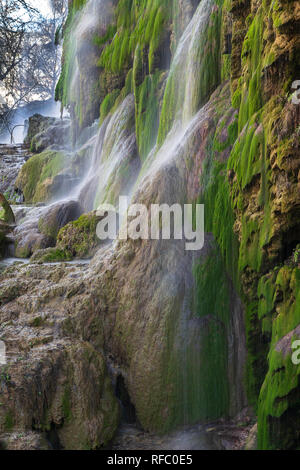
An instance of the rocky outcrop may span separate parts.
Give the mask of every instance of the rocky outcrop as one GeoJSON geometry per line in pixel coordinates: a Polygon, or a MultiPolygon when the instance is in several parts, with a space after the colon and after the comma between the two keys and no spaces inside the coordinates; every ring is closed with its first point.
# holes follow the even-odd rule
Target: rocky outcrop
{"type": "Polygon", "coordinates": [[[27,134],[24,143],[29,145],[32,152],[37,153],[41,153],[47,148],[51,147],[56,149],[59,148],[64,147],[70,143],[70,134],[71,124],[70,120],[65,120],[47,117],[37,114],[35,114],[29,118],[27,125],[27,134]]]}
{"type": "Polygon", "coordinates": [[[13,430],[26,437],[31,429],[40,435],[39,440],[44,436],[54,448],[79,449],[91,449],[100,448],[111,440],[117,427],[119,419],[119,406],[114,394],[103,356],[99,350],[99,342],[96,350],[84,335],[76,341],[73,335],[73,320],[77,315],[75,311],[71,313],[57,296],[58,292],[67,299],[85,300],[80,293],[80,284],[83,280],[84,270],[78,266],[69,267],[55,266],[47,269],[47,274],[42,266],[32,266],[28,269],[20,267],[17,284],[14,278],[16,274],[15,270],[7,271],[1,279],[1,338],[5,341],[9,362],[8,366],[2,366],[0,378],[1,391],[0,429],[3,434],[2,441],[9,448],[13,441],[13,430]],[[35,295],[37,302],[31,303],[35,295]],[[8,298],[4,292],[10,293],[8,298]],[[73,282],[79,276],[79,281],[73,282]]]}
{"type": "Polygon", "coordinates": [[[0,214],[0,218],[5,222],[12,225],[15,224],[15,217],[13,212],[8,202],[5,197],[1,192],[0,194],[0,206],[2,207],[2,211],[0,214]]]}
{"type": "MultiPolygon", "coordinates": [[[[2,310],[6,312],[17,311],[20,304],[31,312],[36,323],[43,327],[43,312],[55,311],[59,318],[58,309],[64,319],[52,324],[45,321],[45,338],[31,340],[34,346],[28,352],[30,358],[39,341],[52,347],[58,328],[61,347],[68,358],[69,340],[73,346],[82,340],[99,353],[103,351],[105,359],[117,376],[121,376],[139,421],[146,430],[164,432],[184,423],[203,421],[237,413],[246,404],[242,383],[245,349],[243,327],[243,308],[237,292],[225,271],[220,254],[212,235],[207,234],[204,249],[196,254],[185,250],[185,241],[128,241],[120,244],[114,249],[110,247],[98,250],[89,268],[83,267],[73,275],[63,265],[49,270],[40,264],[22,268],[17,276],[21,278],[26,271],[26,283],[17,282],[18,290],[11,289],[15,282],[7,272],[4,279],[5,291],[10,293],[2,310]],[[204,303],[202,299],[208,284],[211,298],[204,303]],[[217,264],[219,276],[213,277],[217,264]]],[[[185,145],[178,147],[170,157],[167,165],[159,165],[144,176],[133,199],[148,205],[151,201],[173,203],[179,198],[185,201],[188,190],[195,196],[199,191],[199,184],[193,187],[187,182],[197,180],[190,175],[198,172],[203,153],[219,123],[222,105],[228,108],[229,90],[228,86],[217,91],[209,104],[205,106],[184,137],[185,145]],[[198,160],[190,151],[193,146],[200,148],[198,160]]],[[[88,237],[95,236],[95,221],[84,214],[78,221],[72,222],[59,232],[57,248],[68,250],[82,243],[82,236],[88,237]],[[88,220],[94,223],[92,228],[85,225],[88,220]]],[[[8,342],[15,329],[3,325],[3,339],[8,342]]],[[[64,440],[64,448],[78,445],[78,441],[64,440]]],[[[52,401],[48,399],[47,414],[53,416],[52,401]]],[[[57,429],[60,437],[64,435],[65,424],[57,429]]],[[[59,414],[54,423],[61,423],[63,414],[59,414]]],[[[47,260],[36,253],[33,259],[47,260]]],[[[52,252],[47,251],[40,254],[51,257],[52,252]]],[[[87,237],[84,246],[90,247],[91,243],[87,237]]],[[[70,385],[76,379],[71,374],[70,385]]],[[[110,424],[111,434],[115,427],[110,424]]],[[[12,388],[11,396],[17,393],[12,388]]],[[[21,318],[16,318],[17,325],[21,318]]]]}
{"type": "Polygon", "coordinates": [[[296,2],[246,2],[243,9],[239,1],[232,4],[233,24],[233,38],[239,29],[242,39],[233,44],[233,54],[240,57],[240,73],[234,64],[232,69],[233,103],[239,110],[238,127],[239,134],[228,163],[231,199],[235,215],[234,229],[240,241],[238,267],[247,310],[248,372],[248,396],[253,403],[258,402],[258,448],[295,448],[299,445],[296,421],[286,417],[297,408],[298,371],[296,366],[292,364],[291,357],[287,360],[274,350],[275,343],[285,336],[299,324],[298,312],[297,280],[299,273],[297,266],[290,272],[288,266],[298,243],[300,230],[299,219],[300,202],[299,197],[299,134],[300,106],[290,102],[292,82],[296,79],[296,71],[299,66],[299,37],[293,33],[300,21],[299,10],[296,2]],[[291,319],[282,328],[278,326],[280,312],[291,319]],[[290,305],[280,300],[281,295],[285,298],[293,292],[290,305]],[[287,283],[290,276],[294,279],[292,284],[287,283]],[[291,383],[289,374],[293,374],[294,379],[291,383]],[[276,293],[278,288],[282,292],[278,297],[276,293]]]}
{"type": "Polygon", "coordinates": [[[42,234],[51,238],[55,241],[60,230],[62,228],[70,222],[75,220],[79,217],[81,213],[81,209],[79,203],[76,201],[68,201],[64,202],[58,203],[52,205],[48,208],[46,213],[41,216],[38,221],[38,229],[42,234]]]}
{"type": "Polygon", "coordinates": [[[9,238],[14,245],[14,256],[21,258],[27,258],[37,251],[55,246],[57,237],[59,230],[63,227],[70,221],[76,219],[81,212],[81,209],[78,203],[73,201],[62,201],[47,207],[43,206],[39,207],[26,208],[25,210],[16,207],[17,221],[17,225],[9,238]]]}
{"type": "MultiPolygon", "coordinates": [[[[87,259],[91,258],[98,249],[101,242],[97,236],[96,231],[97,225],[101,218],[97,216],[95,212],[81,215],[77,220],[64,224],[63,228],[58,233],[55,247],[42,250],[37,250],[33,255],[31,261],[48,262],[70,260],[74,258],[87,259]]],[[[41,218],[38,224],[40,225],[41,218]]]]}
{"type": "Polygon", "coordinates": [[[81,168],[81,162],[78,162],[76,155],[68,153],[66,150],[55,150],[47,149],[39,154],[32,156],[23,166],[19,174],[15,183],[15,190],[23,195],[26,203],[51,202],[58,197],[62,197],[69,193],[74,187],[78,181],[78,177],[77,173],[78,169],[77,163],[81,168]]]}

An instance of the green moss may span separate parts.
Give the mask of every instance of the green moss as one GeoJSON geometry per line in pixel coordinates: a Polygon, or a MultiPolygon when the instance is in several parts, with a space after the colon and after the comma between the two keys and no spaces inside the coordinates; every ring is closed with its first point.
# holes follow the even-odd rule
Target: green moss
{"type": "Polygon", "coordinates": [[[296,432],[297,420],[297,410],[300,405],[299,387],[300,383],[300,366],[292,363],[292,342],[300,337],[293,335],[286,337],[300,324],[300,269],[285,266],[278,271],[274,271],[272,280],[276,277],[275,287],[270,284],[271,279],[268,275],[261,279],[259,289],[260,294],[259,311],[266,316],[273,316],[271,345],[268,357],[268,371],[261,389],[259,400],[258,415],[258,445],[260,449],[292,449],[299,448],[299,437],[296,432]],[[283,337],[287,345],[281,350],[278,346],[283,337]]]}
{"type": "Polygon", "coordinates": [[[105,47],[99,59],[99,65],[107,71],[115,73],[121,72],[123,69],[130,68],[137,44],[149,51],[149,67],[150,73],[155,68],[155,54],[159,47],[166,33],[166,27],[171,18],[170,11],[172,11],[172,2],[167,0],[162,3],[158,0],[143,0],[139,2],[132,0],[120,0],[116,8],[115,13],[117,28],[116,33],[111,40],[105,47]]]}
{"type": "MultiPolygon", "coordinates": [[[[196,403],[190,405],[193,410],[193,414],[201,419],[216,419],[227,414],[229,405],[229,385],[227,373],[228,367],[227,361],[228,355],[228,346],[227,341],[230,316],[230,287],[222,257],[218,249],[214,249],[206,261],[202,264],[196,265],[194,269],[195,286],[194,303],[193,310],[197,316],[206,320],[205,333],[201,339],[201,355],[199,359],[202,363],[198,378],[200,386],[197,395],[196,403]]],[[[195,395],[191,389],[191,395],[195,395]]]]}
{"type": "Polygon", "coordinates": [[[100,109],[100,124],[102,124],[104,120],[112,109],[116,101],[116,100],[120,93],[120,90],[116,89],[112,93],[108,94],[102,102],[100,109]]]}
{"type": "Polygon", "coordinates": [[[223,54],[222,59],[221,82],[222,80],[222,82],[229,79],[230,79],[231,69],[231,54],[223,54]]]}
{"type": "Polygon", "coordinates": [[[135,90],[136,124],[136,131],[138,147],[142,162],[146,157],[154,145],[156,140],[158,130],[159,116],[159,95],[162,72],[156,72],[156,74],[147,76],[141,85],[135,85],[134,92],[135,90]]]}
{"type": "Polygon", "coordinates": [[[221,79],[221,32],[222,2],[215,2],[218,3],[213,10],[208,23],[205,29],[198,34],[197,41],[193,41],[191,50],[171,67],[167,82],[163,100],[157,141],[159,146],[161,146],[170,130],[176,118],[180,118],[185,122],[193,116],[218,85],[221,79]],[[189,75],[185,77],[188,82],[188,100],[186,100],[185,87],[182,85],[184,69],[189,75]],[[191,67],[197,68],[191,71],[191,67]]]}
{"type": "Polygon", "coordinates": [[[2,210],[0,214],[0,219],[9,224],[15,224],[15,217],[13,212],[9,204],[4,195],[0,193],[0,206],[2,206],[2,210]]]}
{"type": "Polygon", "coordinates": [[[115,34],[117,30],[116,25],[109,25],[105,34],[101,36],[95,36],[93,40],[94,44],[98,46],[98,47],[102,46],[109,41],[111,41],[115,34]]]}
{"type": "Polygon", "coordinates": [[[237,264],[239,249],[238,241],[233,229],[235,218],[231,203],[230,192],[230,187],[227,180],[226,164],[211,159],[211,153],[203,164],[203,173],[201,179],[201,183],[203,194],[201,200],[205,205],[205,231],[213,233],[216,239],[227,268],[235,285],[238,286],[238,273],[237,264]]]}
{"type": "Polygon", "coordinates": [[[262,106],[261,91],[262,58],[262,43],[263,21],[263,11],[261,7],[255,16],[249,28],[243,44],[242,53],[242,66],[247,65],[247,73],[244,77],[243,84],[241,90],[241,100],[239,116],[239,131],[241,131],[247,122],[262,106]]]}
{"type": "Polygon", "coordinates": [[[35,317],[33,321],[29,324],[33,327],[37,328],[42,326],[44,322],[43,318],[39,316],[40,317],[35,317]]]}
{"type": "Polygon", "coordinates": [[[35,262],[46,263],[67,261],[71,261],[73,258],[72,254],[67,250],[58,248],[59,247],[53,247],[45,249],[39,250],[35,252],[31,258],[31,261],[35,262]]]}
{"type": "Polygon", "coordinates": [[[65,156],[62,152],[58,152],[50,150],[46,150],[40,154],[32,156],[23,166],[17,178],[16,185],[22,190],[26,202],[37,202],[46,201],[50,199],[52,195],[50,182],[65,167],[65,156]]]}
{"type": "Polygon", "coordinates": [[[72,257],[83,258],[87,258],[91,256],[99,244],[100,242],[96,233],[96,228],[100,218],[94,213],[90,213],[88,214],[83,214],[78,220],[69,223],[59,231],[57,238],[57,247],[62,254],[67,254],[72,257]]]}
{"type": "Polygon", "coordinates": [[[62,399],[62,406],[64,419],[67,421],[71,419],[72,418],[71,399],[71,392],[69,387],[67,386],[65,389],[62,399]]]}

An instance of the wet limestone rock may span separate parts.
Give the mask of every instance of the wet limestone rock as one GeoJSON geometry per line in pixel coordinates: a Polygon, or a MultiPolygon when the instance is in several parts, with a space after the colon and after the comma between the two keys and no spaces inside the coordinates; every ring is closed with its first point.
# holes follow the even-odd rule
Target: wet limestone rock
{"type": "Polygon", "coordinates": [[[28,431],[24,432],[17,432],[9,433],[1,435],[0,440],[0,450],[9,450],[13,451],[28,450],[51,450],[52,447],[49,441],[40,433],[32,431],[28,431]]]}
{"type": "Polygon", "coordinates": [[[22,258],[27,258],[37,251],[49,248],[55,246],[58,232],[63,227],[71,220],[75,219],[80,215],[81,211],[80,205],[74,201],[63,201],[47,206],[35,207],[31,208],[22,220],[22,213],[18,216],[19,222],[13,232],[12,236],[15,246],[15,256],[22,258]]]}
{"type": "Polygon", "coordinates": [[[70,222],[76,220],[80,216],[81,210],[79,203],[75,201],[68,201],[60,203],[56,203],[50,206],[45,214],[44,214],[39,218],[38,225],[39,231],[43,234],[56,241],[57,236],[60,229],[70,222]]]}
{"type": "Polygon", "coordinates": [[[114,395],[112,385],[101,350],[101,340],[99,334],[94,346],[84,331],[78,331],[74,322],[78,313],[78,308],[71,313],[69,309],[71,304],[89,300],[82,288],[86,269],[83,265],[73,266],[48,266],[32,265],[9,269],[0,278],[1,284],[10,296],[1,296],[2,306],[0,317],[1,339],[5,342],[8,360],[8,365],[1,367],[0,380],[0,440],[9,448],[12,444],[16,432],[26,437],[31,430],[38,434],[42,442],[45,436],[54,448],[75,449],[97,449],[107,445],[112,438],[118,426],[120,414],[118,401],[114,395]],[[12,285],[19,286],[13,296],[12,285]]]}

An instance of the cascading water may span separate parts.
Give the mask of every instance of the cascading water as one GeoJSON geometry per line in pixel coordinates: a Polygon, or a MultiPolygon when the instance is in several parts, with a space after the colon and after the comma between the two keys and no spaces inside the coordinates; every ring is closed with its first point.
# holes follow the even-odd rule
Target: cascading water
{"type": "MultiPolygon", "coordinates": [[[[195,115],[208,92],[206,82],[203,86],[206,65],[201,59],[201,54],[209,21],[214,5],[214,0],[203,0],[200,4],[182,36],[178,44],[171,66],[167,82],[164,100],[165,106],[167,106],[169,94],[176,89],[179,93],[176,100],[176,109],[168,136],[164,141],[162,147],[155,146],[146,160],[138,180],[148,174],[167,164],[168,160],[173,156],[178,145],[185,147],[197,128],[201,114],[195,115]]],[[[134,159],[135,148],[134,135],[128,136],[128,124],[134,115],[134,97],[127,97],[111,117],[102,124],[90,155],[90,163],[88,171],[83,180],[75,191],[73,197],[79,197],[80,201],[85,209],[91,210],[101,203],[115,203],[118,195],[111,192],[107,187],[116,176],[122,162],[127,155],[133,155],[131,159],[134,159]]],[[[95,8],[95,2],[92,1],[88,10],[81,13],[76,29],[76,36],[80,37],[93,23],[89,13],[95,8]]],[[[135,169],[123,195],[131,194],[134,180],[138,175],[138,165],[135,161],[135,169]]],[[[214,52],[217,60],[219,52],[214,52]]],[[[77,67],[74,74],[78,74],[77,67]]]]}
{"type": "MultiPolygon", "coordinates": [[[[81,175],[80,182],[55,204],[63,203],[67,200],[77,200],[85,212],[95,209],[102,203],[116,204],[119,195],[132,195],[132,199],[137,202],[144,198],[149,202],[172,204],[188,200],[188,189],[182,184],[178,174],[187,174],[187,169],[193,158],[189,151],[190,147],[206,117],[205,107],[199,111],[200,106],[204,104],[207,96],[218,83],[217,73],[214,83],[207,83],[206,64],[201,55],[206,39],[208,26],[215,4],[214,0],[202,0],[195,13],[179,41],[167,80],[161,112],[157,143],[148,156],[141,170],[136,144],[134,120],[135,114],[135,102],[133,94],[129,94],[104,121],[96,135],[90,135],[88,142],[83,143],[83,147],[88,145],[86,171],[81,175]],[[175,105],[170,106],[174,92],[176,96],[175,105]]],[[[199,403],[203,386],[201,382],[201,369],[204,365],[199,359],[201,346],[199,339],[206,328],[211,327],[207,319],[195,318],[191,310],[193,283],[191,268],[195,259],[194,255],[184,252],[183,244],[170,242],[166,250],[166,245],[153,244],[158,258],[162,257],[163,264],[159,269],[164,273],[161,284],[163,288],[154,294],[162,304],[182,292],[183,299],[180,311],[174,325],[169,325],[174,335],[172,347],[166,354],[165,360],[170,374],[175,370],[177,380],[175,390],[167,390],[174,402],[180,403],[178,415],[172,424],[193,423],[203,417],[203,409],[207,404],[199,403]],[[173,272],[180,266],[182,277],[177,277],[173,272]],[[176,264],[179,258],[182,265],[176,264]],[[163,258],[163,248],[166,254],[163,258]]],[[[80,99],[80,70],[77,58],[78,51],[84,49],[86,38],[93,34],[96,27],[96,19],[101,13],[104,27],[110,14],[109,9],[105,10],[106,1],[90,0],[78,14],[71,37],[73,60],[72,64],[70,93],[74,102],[80,99]]],[[[32,209],[32,215],[25,216],[24,227],[28,228],[31,217],[36,226],[39,217],[50,207],[32,209]]],[[[136,375],[143,377],[140,364],[134,364],[137,359],[132,358],[136,375]]],[[[219,50],[215,50],[213,56],[216,61],[215,67],[218,71],[219,50]]],[[[79,144],[75,151],[79,153],[82,147],[79,144]]],[[[209,402],[210,398],[205,396],[203,400],[209,402]]],[[[205,248],[204,256],[210,250],[205,248]]],[[[184,437],[189,440],[188,432],[184,437]]],[[[198,432],[201,440],[201,428],[198,432]]]]}
{"type": "MultiPolygon", "coordinates": [[[[135,103],[133,95],[127,96],[112,115],[103,122],[96,135],[91,136],[89,142],[83,143],[82,136],[80,142],[84,147],[89,146],[85,173],[80,175],[81,181],[72,189],[55,199],[55,205],[70,200],[78,200],[84,211],[94,210],[101,203],[117,203],[118,195],[131,195],[142,191],[143,181],[152,176],[180,154],[184,155],[204,115],[201,111],[196,114],[208,91],[204,83],[205,71],[205,63],[200,59],[209,21],[214,5],[214,0],[203,0],[200,4],[178,43],[166,84],[161,115],[158,142],[148,156],[139,175],[140,163],[137,153],[134,124],[135,103]],[[175,108],[170,114],[167,109],[170,97],[174,90],[178,91],[175,108]],[[165,114],[168,120],[166,128],[167,132],[160,146],[159,142],[161,131],[164,126],[165,114]]],[[[111,8],[109,3],[104,0],[90,0],[76,15],[69,41],[72,67],[68,75],[71,80],[70,92],[71,101],[78,103],[80,99],[80,75],[78,56],[89,44],[88,40],[99,27],[99,15],[101,19],[100,26],[104,31],[111,18],[111,8]]],[[[35,219],[35,211],[29,210],[23,222],[28,225],[32,213],[35,219]]],[[[47,207],[40,211],[47,212],[47,207]]],[[[75,152],[81,150],[77,147],[75,152]]],[[[214,55],[218,58],[218,52],[214,55]]]]}
{"type": "Polygon", "coordinates": [[[67,88],[69,91],[69,101],[78,104],[80,101],[80,72],[78,60],[81,55],[85,55],[90,45],[90,39],[96,33],[106,29],[107,25],[111,19],[112,12],[109,3],[105,0],[89,0],[80,11],[77,12],[72,24],[72,29],[70,32],[68,50],[68,54],[70,54],[70,69],[65,79],[69,81],[67,88]],[[99,24],[99,18],[101,21],[99,24]]]}
{"type": "MultiPolygon", "coordinates": [[[[199,126],[200,121],[205,118],[204,111],[199,109],[208,93],[207,84],[205,78],[206,72],[202,49],[205,42],[209,20],[215,4],[214,0],[203,0],[200,4],[181,37],[177,47],[168,77],[164,96],[157,144],[150,153],[141,171],[140,179],[144,179],[166,166],[171,159],[176,157],[180,148],[188,148],[188,143],[193,137],[199,126]],[[173,93],[176,93],[176,102],[173,110],[170,105],[173,93]],[[160,143],[160,135],[164,136],[160,143]]],[[[215,69],[218,69],[219,52],[214,52],[216,60],[215,69]]]]}
{"type": "Polygon", "coordinates": [[[139,167],[139,161],[137,155],[135,136],[132,124],[134,121],[134,99],[133,95],[129,95],[121,104],[111,118],[107,119],[100,128],[92,152],[92,158],[90,167],[88,172],[77,190],[77,196],[83,207],[89,210],[97,208],[98,205],[105,202],[115,203],[118,196],[118,191],[123,190],[125,195],[129,191],[134,179],[137,175],[139,167]],[[127,175],[125,186],[120,182],[118,187],[118,176],[124,167],[132,169],[127,175]]]}

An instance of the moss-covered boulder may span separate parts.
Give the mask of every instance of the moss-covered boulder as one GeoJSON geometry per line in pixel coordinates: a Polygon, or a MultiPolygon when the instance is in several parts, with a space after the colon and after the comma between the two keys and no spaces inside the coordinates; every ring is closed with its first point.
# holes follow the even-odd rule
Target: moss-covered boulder
{"type": "Polygon", "coordinates": [[[264,331],[271,334],[271,344],[268,359],[268,371],[261,389],[258,404],[258,449],[299,449],[300,443],[299,434],[294,431],[298,430],[300,398],[300,372],[299,357],[300,323],[300,269],[286,266],[279,270],[275,269],[273,273],[262,278],[259,284],[259,308],[258,313],[262,323],[264,331]]]}
{"type": "Polygon", "coordinates": [[[69,223],[59,231],[57,238],[57,248],[68,253],[73,257],[80,258],[90,258],[95,252],[100,243],[100,241],[96,233],[97,225],[101,218],[94,212],[81,215],[78,220],[69,223]]]}
{"type": "Polygon", "coordinates": [[[24,194],[25,202],[45,202],[51,201],[54,197],[67,192],[73,183],[73,177],[66,168],[68,168],[68,163],[71,158],[71,156],[61,151],[50,150],[46,150],[43,152],[33,156],[24,164],[19,174],[15,184],[16,189],[24,194]]]}
{"type": "Polygon", "coordinates": [[[13,212],[9,204],[4,195],[0,193],[0,206],[2,207],[2,211],[0,211],[0,219],[9,224],[15,224],[15,217],[13,212]]]}

